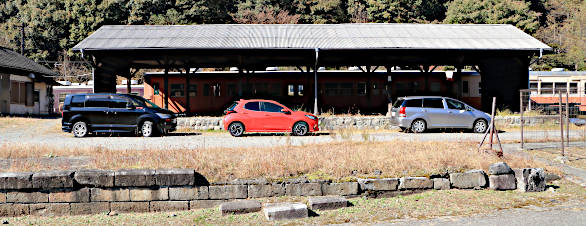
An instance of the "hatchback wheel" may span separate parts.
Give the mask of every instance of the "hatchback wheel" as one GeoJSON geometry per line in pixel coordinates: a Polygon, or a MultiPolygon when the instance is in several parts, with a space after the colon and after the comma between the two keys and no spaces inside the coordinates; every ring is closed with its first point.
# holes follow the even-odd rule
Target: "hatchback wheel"
{"type": "Polygon", "coordinates": [[[75,137],[83,137],[87,135],[88,131],[87,125],[86,123],[82,121],[77,121],[73,126],[73,133],[75,137]]]}
{"type": "Polygon", "coordinates": [[[155,131],[154,128],[154,124],[152,121],[148,121],[148,120],[143,122],[140,128],[141,128],[141,132],[143,137],[151,137],[153,136],[155,131]]]}
{"type": "Polygon", "coordinates": [[[477,133],[482,133],[486,132],[487,128],[488,128],[488,124],[486,120],[480,119],[476,121],[475,122],[473,128],[474,132],[477,133]]]}
{"type": "Polygon", "coordinates": [[[307,124],[308,123],[302,122],[298,122],[294,124],[293,129],[293,134],[297,136],[305,136],[308,132],[309,128],[307,124]]]}
{"type": "Polygon", "coordinates": [[[411,131],[415,133],[421,133],[425,131],[426,129],[426,122],[422,119],[418,119],[414,121],[413,120],[411,127],[411,131]]]}
{"type": "Polygon", "coordinates": [[[235,137],[239,137],[243,135],[244,131],[245,131],[244,126],[242,123],[238,122],[234,122],[229,125],[228,129],[231,135],[235,137]]]}

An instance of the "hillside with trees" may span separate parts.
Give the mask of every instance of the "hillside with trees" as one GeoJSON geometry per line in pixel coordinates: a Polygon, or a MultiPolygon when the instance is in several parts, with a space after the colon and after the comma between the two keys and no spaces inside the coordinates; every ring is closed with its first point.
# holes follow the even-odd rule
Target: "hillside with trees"
{"type": "Polygon", "coordinates": [[[71,59],[78,59],[78,55],[69,49],[101,26],[108,24],[138,24],[161,25],[227,23],[462,23],[512,24],[554,48],[554,54],[547,55],[532,67],[536,69],[548,70],[554,67],[562,67],[572,70],[586,70],[586,32],[586,1],[582,0],[216,0],[212,1],[202,0],[13,0],[0,2],[0,46],[20,51],[22,27],[24,30],[24,54],[40,62],[58,62],[63,66],[71,59]]]}

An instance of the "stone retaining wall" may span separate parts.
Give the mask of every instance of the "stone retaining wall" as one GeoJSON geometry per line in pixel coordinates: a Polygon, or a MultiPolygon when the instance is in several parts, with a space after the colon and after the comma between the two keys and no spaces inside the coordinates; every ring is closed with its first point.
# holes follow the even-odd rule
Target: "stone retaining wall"
{"type": "MultiPolygon", "coordinates": [[[[324,130],[347,129],[351,128],[360,129],[392,129],[396,128],[391,125],[391,118],[384,116],[331,116],[327,117],[320,117],[320,129],[324,130]]],[[[222,117],[183,117],[178,119],[178,128],[191,128],[195,130],[223,130],[223,124],[222,117]]],[[[559,116],[531,116],[529,117],[524,117],[526,125],[530,126],[533,125],[543,124],[547,122],[557,122],[554,120],[559,120],[559,116]]],[[[504,116],[496,118],[496,123],[501,126],[520,126],[520,116],[504,116]]]]}
{"type": "MultiPolygon", "coordinates": [[[[490,186],[487,176],[483,171],[479,170],[462,173],[454,173],[432,178],[420,177],[387,178],[377,179],[359,179],[355,182],[343,182],[339,183],[323,180],[308,180],[304,178],[297,178],[282,182],[271,182],[265,179],[244,180],[210,183],[201,175],[191,169],[147,170],[121,170],[117,171],[97,170],[63,171],[50,171],[31,173],[0,173],[0,216],[38,215],[45,216],[95,214],[115,212],[143,212],[174,211],[214,207],[229,200],[282,196],[326,196],[333,195],[350,197],[361,196],[374,197],[391,196],[429,189],[444,189],[457,188],[462,189],[499,188],[510,188],[510,186],[490,186]]],[[[545,189],[545,185],[543,169],[519,169],[517,175],[490,181],[517,184],[522,191],[541,191],[545,189]]]]}

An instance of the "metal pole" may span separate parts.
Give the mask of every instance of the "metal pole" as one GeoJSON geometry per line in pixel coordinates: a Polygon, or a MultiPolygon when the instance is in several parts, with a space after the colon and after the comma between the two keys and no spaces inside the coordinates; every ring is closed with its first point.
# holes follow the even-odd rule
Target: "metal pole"
{"type": "Polygon", "coordinates": [[[520,94],[520,117],[521,135],[521,149],[524,149],[524,115],[523,96],[523,92],[521,89],[520,94]]]}
{"type": "Polygon", "coordinates": [[[567,146],[569,147],[570,140],[570,136],[569,131],[570,133],[569,126],[570,128],[569,115],[569,92],[566,92],[566,126],[566,138],[567,146]]]}
{"type": "Polygon", "coordinates": [[[168,81],[168,68],[165,68],[164,71],[164,101],[165,109],[168,109],[168,100],[169,96],[168,81]]]}
{"type": "Polygon", "coordinates": [[[20,45],[21,49],[21,55],[24,55],[25,43],[24,45],[25,36],[24,38],[25,34],[24,28],[25,26],[23,22],[21,26],[21,47],[20,45]]]}
{"type": "Polygon", "coordinates": [[[493,97],[492,107],[491,122],[491,126],[489,142],[490,148],[492,151],[493,140],[493,136],[495,128],[495,121],[494,123],[495,117],[496,99],[496,97],[493,97]]]}
{"type": "Polygon", "coordinates": [[[318,67],[319,49],[320,48],[316,48],[315,51],[315,56],[314,75],[314,114],[317,115],[318,113],[318,84],[317,79],[318,67]]]}
{"type": "Polygon", "coordinates": [[[565,156],[564,143],[564,131],[563,127],[564,125],[562,105],[562,94],[560,90],[559,95],[559,106],[560,124],[561,142],[561,155],[564,156],[565,156]]]}

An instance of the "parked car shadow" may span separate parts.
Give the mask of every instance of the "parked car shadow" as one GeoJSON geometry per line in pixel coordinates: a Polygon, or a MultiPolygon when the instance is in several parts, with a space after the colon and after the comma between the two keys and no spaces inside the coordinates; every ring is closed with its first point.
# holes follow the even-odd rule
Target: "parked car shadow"
{"type": "MultiPolygon", "coordinates": [[[[286,136],[299,137],[297,136],[291,135],[291,133],[246,133],[241,136],[243,137],[254,137],[271,136],[286,136]]],[[[319,136],[330,135],[330,133],[328,132],[321,132],[317,133],[311,133],[306,136],[319,136]]]]}
{"type": "MultiPolygon", "coordinates": [[[[424,132],[423,133],[462,133],[472,134],[475,132],[471,129],[467,129],[453,128],[449,128],[445,129],[428,129],[424,132]]],[[[498,133],[506,133],[506,131],[504,130],[498,130],[498,133]]],[[[411,133],[410,130],[409,133],[411,133]]]]}
{"type": "MultiPolygon", "coordinates": [[[[89,137],[143,137],[139,134],[131,133],[93,133],[89,135],[87,136],[89,137]]],[[[203,133],[187,132],[171,132],[161,136],[163,137],[168,136],[166,137],[185,136],[195,136],[200,135],[203,133]]]]}
{"type": "Polygon", "coordinates": [[[202,133],[190,132],[171,132],[173,133],[169,133],[164,136],[195,136],[202,135],[202,133]]]}

